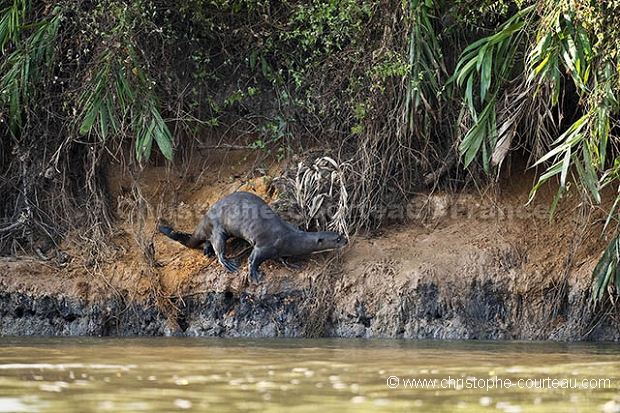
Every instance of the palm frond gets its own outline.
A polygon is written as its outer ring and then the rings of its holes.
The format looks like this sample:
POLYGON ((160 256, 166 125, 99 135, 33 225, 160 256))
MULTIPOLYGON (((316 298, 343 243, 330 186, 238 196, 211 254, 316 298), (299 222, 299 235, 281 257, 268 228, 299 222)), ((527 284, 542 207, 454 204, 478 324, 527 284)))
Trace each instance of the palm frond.
POLYGON ((345 170, 349 165, 339 163, 329 156, 324 156, 316 160, 309 167, 299 162, 295 179, 295 201, 301 213, 305 228, 310 228, 320 221, 327 220, 327 227, 348 236, 349 203, 348 194, 346 187, 345 170))

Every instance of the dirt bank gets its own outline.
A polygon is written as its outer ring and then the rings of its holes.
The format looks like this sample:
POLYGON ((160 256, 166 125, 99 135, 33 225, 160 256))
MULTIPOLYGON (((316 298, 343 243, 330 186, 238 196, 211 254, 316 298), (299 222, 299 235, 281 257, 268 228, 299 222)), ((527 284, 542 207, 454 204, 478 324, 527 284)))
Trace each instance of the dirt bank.
MULTIPOLYGON (((55 257, 47 261, 23 257, 3 258, 0 262, 0 335, 97 335, 278 336, 297 337, 304 336, 497 339, 620 340, 619 322, 612 316, 602 317, 604 311, 589 304, 590 273, 607 240, 599 239, 601 227, 597 210, 583 210, 575 199, 562 202, 551 225, 546 215, 554 193, 552 188, 543 188, 533 203, 525 207, 533 177, 524 173, 507 174, 501 192, 494 190, 464 194, 417 194, 405 211, 407 222, 369 237, 355 236, 344 250, 293 261, 301 270, 294 273, 274 262, 263 263, 268 279, 259 286, 245 284, 248 252, 241 244, 232 244, 233 254, 240 254, 241 274, 229 274, 199 251, 186 249, 154 231, 158 218, 166 218, 179 229, 191 231, 209 205, 224 195, 238 189, 251 190, 269 199, 269 173, 237 169, 211 168, 213 174, 152 168, 141 175, 141 194, 151 207, 140 214, 124 206, 123 197, 131 183, 123 176, 110 177, 111 189, 118 205, 118 231, 111 245, 117 249, 107 262, 93 262, 85 258, 79 234, 68 237, 55 257)), ((239 166, 246 158, 222 162, 239 166)))

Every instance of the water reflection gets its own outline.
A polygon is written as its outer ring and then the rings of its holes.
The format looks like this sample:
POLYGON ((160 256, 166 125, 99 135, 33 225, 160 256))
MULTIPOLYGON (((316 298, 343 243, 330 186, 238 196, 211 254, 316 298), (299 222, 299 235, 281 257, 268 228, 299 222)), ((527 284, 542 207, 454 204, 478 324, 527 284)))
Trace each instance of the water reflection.
POLYGON ((309 340, 285 339, 263 340, 219 339, 78 339, 0 338, 0 412, 138 412, 203 411, 234 412, 248 411, 299 412, 324 411, 354 412, 377 411, 495 411, 512 412, 587 411, 620 412, 620 348, 617 344, 526 342, 424 341, 386 340, 309 340))

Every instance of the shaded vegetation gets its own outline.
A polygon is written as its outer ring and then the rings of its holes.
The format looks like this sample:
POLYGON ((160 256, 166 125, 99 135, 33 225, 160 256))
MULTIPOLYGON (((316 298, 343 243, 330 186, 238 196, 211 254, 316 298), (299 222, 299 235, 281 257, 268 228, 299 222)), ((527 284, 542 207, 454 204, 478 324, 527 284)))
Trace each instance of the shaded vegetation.
MULTIPOLYGON (((546 168, 531 194, 552 178, 560 182, 555 203, 572 190, 589 203, 602 203, 601 190, 618 184, 617 132, 619 75, 618 26, 613 22, 620 6, 618 2, 460 0, 455 2, 432 0, 387 1, 371 0, 254 1, 244 0, 137 0, 130 2, 61 1, 51 5, 23 0, 3 1, 0 7, 0 122, 7 127, 0 128, 0 253, 35 252, 42 256, 69 232, 76 229, 97 257, 114 222, 105 177, 109 168, 124 168, 135 178, 146 165, 172 160, 184 163, 186 153, 225 142, 260 151, 279 160, 317 147, 338 165, 340 200, 347 200, 346 217, 339 213, 339 225, 354 231, 372 230, 390 221, 393 210, 403 208, 416 191, 463 187, 472 181, 483 182, 498 176, 504 161, 514 150, 529 156, 530 164, 546 168)), ((595 271, 594 299, 600 300, 620 282, 616 269, 620 260, 615 238, 595 271)), ((616 209, 620 195, 609 212, 606 230, 617 230, 616 209)), ((137 178, 131 194, 137 206, 142 202, 137 178)))

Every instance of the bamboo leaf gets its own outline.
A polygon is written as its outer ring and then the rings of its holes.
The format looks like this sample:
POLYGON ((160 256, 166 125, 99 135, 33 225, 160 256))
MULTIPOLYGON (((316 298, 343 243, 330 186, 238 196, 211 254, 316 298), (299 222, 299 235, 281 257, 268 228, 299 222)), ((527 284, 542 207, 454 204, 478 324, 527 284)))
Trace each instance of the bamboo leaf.
POLYGON ((154 134, 155 139, 160 150, 166 159, 172 160, 173 154, 173 138, 167 126, 161 117, 158 110, 156 111, 156 117, 158 125, 157 133, 154 134))
POLYGON ((152 119, 149 123, 148 129, 144 130, 140 127, 138 130, 136 141, 136 157, 139 162, 141 162, 149 159, 151 152, 152 145, 153 139, 153 132, 156 126, 156 122, 152 119))
POLYGON ((108 105, 103 104, 105 110, 100 110, 99 112, 99 116, 100 122, 99 120, 102 141, 103 140, 105 142, 107 137, 108 131, 108 117, 109 109, 108 105))
POLYGON ((555 196, 551 206, 550 208, 549 217, 549 223, 551 223, 553 218, 554 213, 559 201, 561 198, 564 192, 564 187, 560 186, 555 196))
POLYGON ((592 274, 592 280, 594 283, 592 294, 593 301, 600 301, 610 286, 612 281, 616 287, 618 286, 620 277, 618 271, 618 265, 620 261, 620 233, 610 241, 601 258, 597 263, 592 274))
POLYGON ((10 128, 13 134, 17 136, 22 126, 22 121, 19 88, 18 80, 15 77, 11 82, 11 88, 9 108, 9 112, 11 120, 10 124, 10 128))
POLYGON ((473 83, 474 79, 473 76, 469 76, 467 84, 465 90, 465 100, 467 104, 468 107, 472 113, 475 122, 476 120, 477 122, 477 117, 475 112, 475 108, 473 92, 473 83))
POLYGON ((587 120, 590 118, 591 114, 589 113, 583 116, 570 126, 568 130, 565 132, 553 143, 556 147, 537 160, 534 166, 537 166, 548 161, 549 160, 568 150, 575 145, 582 141, 584 136, 582 133, 583 128, 587 125, 587 120))
POLYGON ((480 64, 480 100, 485 103, 486 93, 490 90, 491 86, 491 74, 493 62, 493 57, 491 53, 486 54, 486 49, 482 48, 480 52, 484 52, 481 57, 478 58, 480 64))
POLYGON ((617 207, 620 202, 620 194, 618 195, 617 195, 612 206, 607 215, 607 217, 603 228, 601 232, 604 234, 606 232, 608 225, 610 222, 617 207))
POLYGON ((471 163, 475 157, 479 150, 482 144, 484 137, 484 128, 482 124, 478 124, 473 127, 470 130, 459 147, 459 148, 462 153, 464 152, 464 167, 467 168, 471 163))
POLYGON ((99 107, 92 107, 87 113, 80 127, 79 132, 81 135, 85 135, 89 133, 91 130, 96 120, 97 115, 99 110, 99 107))
POLYGON ((533 200, 538 189, 542 184, 546 182, 552 177, 556 175, 561 172, 562 167, 562 163, 558 162, 548 168, 544 174, 540 176, 537 182, 534 186, 530 192, 530 195, 527 204, 530 204, 532 200, 533 200))
POLYGON ((455 70, 456 82, 458 86, 462 86, 465 78, 468 78, 468 82, 471 77, 471 72, 474 70, 478 63, 478 58, 476 53, 475 57, 468 61, 461 67, 457 67, 457 70, 455 70))
POLYGON ((601 300, 604 295, 612 275, 614 272, 614 267, 609 263, 604 266, 602 272, 598 276, 594 289, 594 295, 596 301, 601 300))
POLYGON ((609 135, 610 125, 610 114, 607 106, 601 105, 598 112, 597 117, 597 126, 595 131, 598 138, 599 146, 598 144, 599 154, 599 164, 602 169, 605 164, 606 152, 609 135))
POLYGON ((612 276, 615 272, 617 264, 615 265, 611 262, 614 258, 608 256, 607 261, 603 267, 598 275, 596 283, 594 288, 595 296, 595 300, 600 300, 604 295, 610 282, 612 276))
POLYGON ((571 147, 569 146, 566 150, 563 157, 561 173, 560 178, 560 183, 561 187, 565 187, 566 185, 566 180, 568 172, 571 162, 571 147))

